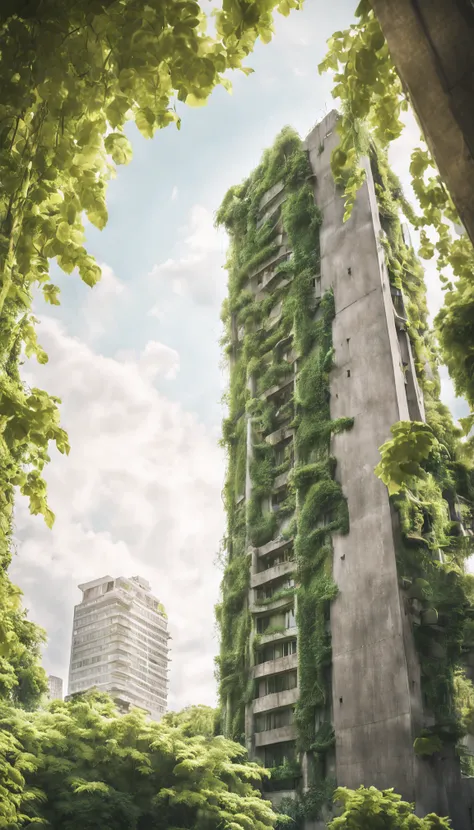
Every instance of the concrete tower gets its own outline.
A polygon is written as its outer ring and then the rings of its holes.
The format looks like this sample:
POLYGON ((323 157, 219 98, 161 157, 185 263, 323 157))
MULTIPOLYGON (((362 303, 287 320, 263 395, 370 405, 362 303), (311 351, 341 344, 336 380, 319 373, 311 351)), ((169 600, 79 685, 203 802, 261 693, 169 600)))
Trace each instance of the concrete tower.
POLYGON ((351 218, 344 223, 344 198, 330 171, 331 154, 338 147, 337 114, 332 112, 311 132, 303 146, 285 130, 246 183, 229 191, 217 216, 231 236, 229 298, 224 308, 230 371, 229 416, 223 426, 230 459, 225 493, 228 518, 227 560, 218 615, 221 631, 220 681, 225 734, 245 742, 250 754, 275 771, 266 792, 274 803, 293 798, 295 814, 305 815, 307 828, 323 827, 333 786, 394 788, 423 815, 430 811, 451 816, 455 830, 470 828, 468 780, 462 780, 456 750, 458 719, 452 696, 454 671, 471 646, 460 644, 459 615, 470 616, 461 565, 472 539, 472 509, 460 495, 462 484, 447 486, 440 473, 425 473, 434 494, 425 501, 415 492, 417 516, 392 499, 374 471, 392 426, 399 421, 426 422, 425 406, 450 420, 440 403, 436 369, 429 364, 430 341, 425 322, 423 277, 393 206, 396 184, 377 167, 377 152, 364 162, 367 178, 357 195, 351 218), (430 498, 436 499, 444 531, 438 531, 430 498), (449 603, 451 581, 456 584, 456 612, 449 603), (460 573, 448 575, 453 561, 460 573))
POLYGON ((146 710, 157 721, 166 711, 168 687, 168 641, 167 620, 163 605, 152 595, 149 583, 140 577, 112 579, 109 575, 79 586, 83 596, 81 603, 75 607, 69 676, 69 696, 92 688, 110 693, 124 711, 132 705, 146 710))

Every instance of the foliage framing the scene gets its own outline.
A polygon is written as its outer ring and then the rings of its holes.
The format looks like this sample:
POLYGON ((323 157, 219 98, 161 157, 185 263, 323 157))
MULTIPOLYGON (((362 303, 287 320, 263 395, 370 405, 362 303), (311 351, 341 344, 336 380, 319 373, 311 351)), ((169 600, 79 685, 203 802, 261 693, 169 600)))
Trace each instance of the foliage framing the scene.
POLYGON ((273 11, 285 14, 300 7, 300 0, 270 0, 244 6, 237 0, 230 0, 215 12, 215 35, 206 34, 206 18, 197 0, 151 0, 144 5, 138 0, 80 0, 71 5, 60 0, 3 0, 0 11, 0 311, 0 653, 4 688, 20 701, 45 691, 45 677, 35 661, 43 633, 30 629, 21 609, 20 594, 6 574, 11 558, 12 513, 15 487, 28 499, 32 514, 42 514, 50 527, 55 518, 47 503, 44 470, 51 441, 62 454, 70 451, 67 436, 59 423, 58 399, 39 389, 28 389, 21 380, 19 368, 22 352, 44 364, 48 357, 38 343, 32 305, 33 292, 41 291, 47 303, 59 304, 59 288, 50 281, 49 268, 52 259, 68 274, 75 273, 91 287, 100 279, 100 269, 84 245, 84 218, 101 230, 107 222, 106 185, 118 166, 131 160, 131 146, 124 127, 133 120, 144 137, 152 137, 156 130, 171 124, 180 125, 176 102, 200 107, 216 85, 231 86, 224 73, 231 68, 251 72, 241 62, 251 51, 258 37, 266 43, 271 39, 273 11))
MULTIPOLYGON (((334 71, 333 95, 341 101, 342 115, 339 125, 341 144, 332 157, 332 168, 337 182, 344 186, 346 195, 346 217, 350 216, 356 193, 366 176, 359 159, 367 153, 370 135, 384 149, 403 132, 402 112, 408 110, 408 100, 390 55, 384 36, 369 0, 362 0, 356 11, 357 20, 348 30, 335 32, 328 43, 329 49, 319 71, 334 71)), ((443 361, 448 367, 458 395, 465 396, 473 411, 464 424, 467 435, 474 424, 474 251, 467 234, 453 239, 450 222, 460 223, 453 204, 428 149, 424 145, 415 149, 412 155, 410 172, 419 210, 417 214, 404 199, 402 206, 407 217, 420 232, 420 256, 428 260, 436 255, 437 265, 445 293, 444 305, 435 320, 443 361), (452 268, 453 282, 442 272, 448 267, 452 268)))
POLYGON ((138 709, 120 717, 107 695, 89 693, 77 696, 70 702, 55 701, 46 711, 27 713, 0 705, 0 827, 16 830, 24 826, 46 825, 64 830, 95 830, 99 827, 109 830, 169 830, 173 827, 194 830, 260 830, 273 827, 276 818, 269 803, 263 799, 258 789, 266 773, 260 766, 247 762, 245 750, 222 737, 199 734, 202 711, 187 712, 181 720, 180 713, 160 723, 152 722, 138 709), (193 715, 199 720, 193 726, 193 715))

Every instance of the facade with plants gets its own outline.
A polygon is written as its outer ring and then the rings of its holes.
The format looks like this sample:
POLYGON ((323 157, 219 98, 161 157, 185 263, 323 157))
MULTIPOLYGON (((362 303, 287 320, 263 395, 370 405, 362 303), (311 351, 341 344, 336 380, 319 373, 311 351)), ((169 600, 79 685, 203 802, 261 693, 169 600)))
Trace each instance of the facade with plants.
POLYGON ((470 664, 474 638, 473 582, 465 567, 473 542, 474 473, 457 428, 440 398, 436 346, 428 325, 424 277, 401 217, 410 210, 381 150, 367 137, 365 181, 354 197, 351 215, 345 215, 343 183, 334 183, 330 161, 340 152, 336 113, 329 114, 304 142, 286 127, 250 177, 227 193, 216 218, 230 235, 228 296, 223 306, 224 348, 229 364, 228 415, 222 428, 229 461, 224 494, 228 519, 221 601, 216 610, 222 643, 218 665, 224 735, 245 744, 250 754, 273 772, 265 787, 269 798, 302 824, 325 819, 335 786, 393 788, 420 810, 465 819, 469 809, 469 732, 474 703, 470 664))

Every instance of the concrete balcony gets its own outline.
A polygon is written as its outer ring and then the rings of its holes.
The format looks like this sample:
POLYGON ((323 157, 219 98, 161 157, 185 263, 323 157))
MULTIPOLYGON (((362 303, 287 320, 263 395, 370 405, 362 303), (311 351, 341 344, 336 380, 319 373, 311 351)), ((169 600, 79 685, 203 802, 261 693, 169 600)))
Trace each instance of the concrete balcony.
MULTIPOLYGON (((269 400, 290 387, 294 385, 295 378, 293 372, 287 376, 280 383, 266 389, 260 396, 262 400, 266 399, 269 400)), ((291 399, 291 393, 288 398, 291 399)))
POLYGON ((257 588, 293 572, 296 568, 296 564, 294 560, 280 563, 259 573, 253 573, 251 576, 251 588, 257 588))
POLYGON ((270 219, 275 212, 283 203, 286 199, 285 186, 283 180, 275 185, 263 196, 259 206, 259 217, 257 223, 257 228, 261 227, 264 223, 270 219))
POLYGON ((297 625, 280 631, 260 635, 259 647, 262 647, 271 643, 294 639, 297 635, 297 625))
POLYGON ((252 614, 258 615, 267 614, 268 612, 275 611, 285 610, 293 606, 294 602, 294 588, 292 593, 287 595, 281 596, 273 601, 267 601, 265 604, 256 602, 251 603, 249 609, 252 614))
POLYGON ((255 665, 252 669, 252 678, 257 679, 287 671, 297 669, 298 665, 298 655, 296 653, 255 665))
MULTIPOLYGON (((293 280, 293 276, 290 272, 285 274, 272 269, 266 272, 263 276, 262 282, 258 286, 258 291, 255 298, 259 301, 265 299, 266 296, 278 286, 279 288, 286 287, 293 280)), ((284 247, 286 251, 283 261, 288 257, 289 249, 287 245, 283 243, 282 248, 284 247)))
POLYGON ((259 205, 259 213, 261 214, 264 210, 268 208, 272 201, 276 199, 284 190, 285 185, 283 180, 281 180, 266 191, 261 198, 259 205))
POLYGON ((273 540, 262 546, 255 548, 256 553, 258 557, 262 557, 273 553, 277 553, 288 547, 292 546, 293 542, 292 538, 288 539, 281 539, 273 540))
POLYGON ((296 688, 281 692, 269 694, 262 697, 256 698, 253 702, 253 713, 257 714, 277 709, 294 705, 298 701, 299 695, 299 690, 296 686, 296 688))
POLYGON ((274 446, 292 437, 293 439, 294 431, 288 427, 282 427, 266 436, 265 441, 272 446, 274 446))
POLYGON ((289 469, 275 478, 273 485, 272 491, 275 493, 281 490, 285 489, 288 483, 290 473, 289 469))
POLYGON ((263 276, 265 272, 273 271, 280 263, 286 260, 291 253, 291 249, 285 243, 278 248, 278 251, 258 266, 249 276, 250 286, 255 285, 255 293, 263 288, 263 278, 262 280, 262 284, 258 285, 258 278, 263 276))
POLYGON ((255 746, 258 747, 284 742, 291 741, 296 739, 296 728, 294 724, 291 724, 286 726, 270 730, 255 733, 255 746))

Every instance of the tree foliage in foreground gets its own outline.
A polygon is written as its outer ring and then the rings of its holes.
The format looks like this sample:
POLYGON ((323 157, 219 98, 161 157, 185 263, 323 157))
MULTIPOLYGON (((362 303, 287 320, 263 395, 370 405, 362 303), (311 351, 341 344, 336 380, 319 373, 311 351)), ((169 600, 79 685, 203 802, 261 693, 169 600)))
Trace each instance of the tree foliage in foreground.
POLYGON ((429 814, 422 819, 414 815, 414 805, 403 801, 400 795, 391 790, 378 791, 374 786, 369 788, 361 787, 356 790, 350 790, 346 788, 339 788, 335 791, 334 801, 342 804, 342 814, 331 821, 328 826, 328 830, 449 830, 451 825, 448 819, 439 817, 435 814, 429 814))
MULTIPOLYGON (((369 0, 362 0, 356 11, 357 20, 347 30, 335 32, 328 42, 328 54, 320 66, 320 71, 334 71, 333 95, 342 102, 342 116, 339 126, 342 142, 332 157, 332 168, 337 181, 346 188, 346 219, 350 215, 357 191, 366 177, 359 160, 367 152, 369 135, 374 137, 381 148, 385 148, 402 134, 404 126, 401 115, 410 106, 384 36, 369 0)), ((425 143, 412 153, 410 169, 413 189, 418 203, 418 213, 405 202, 406 217, 420 232, 421 245, 419 253, 425 260, 435 257, 445 295, 444 305, 437 317, 436 324, 443 362, 447 365, 458 395, 466 397, 473 413, 462 423, 466 436, 474 425, 474 249, 466 234, 459 238, 453 238, 450 222, 459 222, 455 208, 425 143), (443 273, 448 267, 453 271, 454 281, 443 273)))
POLYGON ((274 825, 276 815, 257 789, 265 773, 257 764, 248 762, 244 748, 221 737, 186 734, 180 726, 171 725, 169 718, 159 723, 151 722, 138 710, 119 717, 109 697, 90 692, 69 702, 56 701, 44 712, 27 713, 4 706, 0 708, 0 828, 14 829, 43 823, 55 830, 183 830, 264 830, 274 825))
POLYGON ((176 109, 177 100, 193 106, 204 104, 215 85, 231 86, 224 72, 242 67, 242 60, 250 53, 258 36, 265 42, 271 39, 273 11, 287 14, 303 0, 260 0, 256 3, 228 0, 215 13, 215 35, 206 34, 206 19, 197 0, 83 0, 2 0, 0 7, 0 561, 0 695, 17 696, 30 705, 35 687, 38 695, 45 689, 45 678, 34 662, 43 634, 28 627, 21 609, 18 590, 8 579, 7 570, 10 563, 13 501, 15 487, 28 499, 32 514, 42 514, 50 527, 55 518, 47 503, 44 471, 51 441, 61 453, 69 453, 68 439, 59 422, 59 399, 36 388, 28 389, 20 378, 19 365, 22 352, 44 364, 48 357, 38 343, 32 305, 32 291, 41 291, 47 303, 59 304, 59 288, 50 281, 49 264, 53 260, 68 274, 75 274, 92 287, 100 277, 100 269, 84 245, 84 218, 101 230, 107 222, 106 187, 117 166, 131 160, 131 146, 124 127, 133 120, 144 137, 152 137, 156 130, 171 124, 181 125, 176 109))

